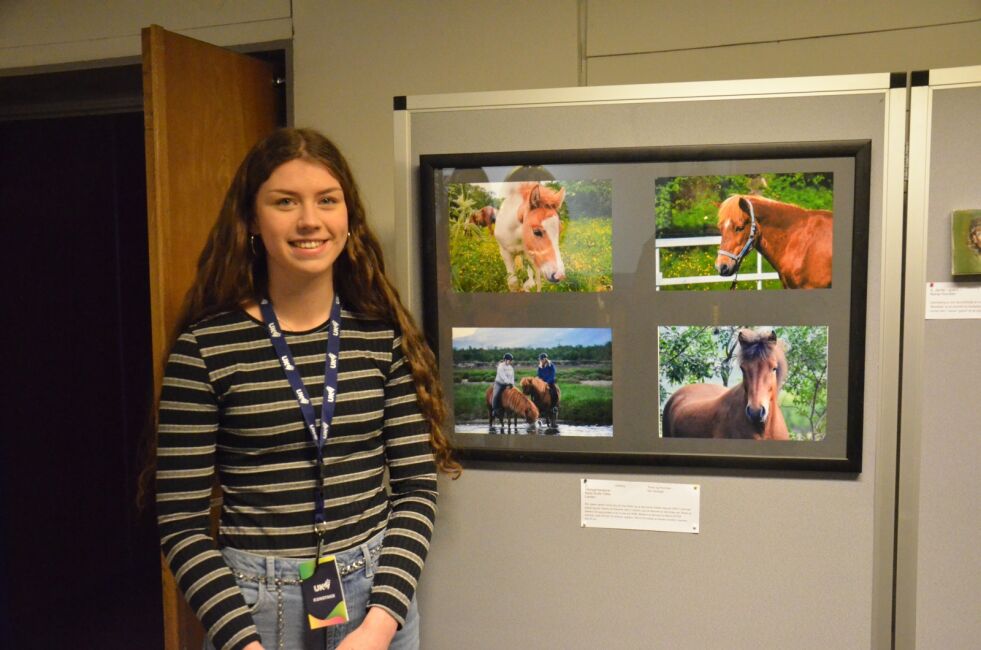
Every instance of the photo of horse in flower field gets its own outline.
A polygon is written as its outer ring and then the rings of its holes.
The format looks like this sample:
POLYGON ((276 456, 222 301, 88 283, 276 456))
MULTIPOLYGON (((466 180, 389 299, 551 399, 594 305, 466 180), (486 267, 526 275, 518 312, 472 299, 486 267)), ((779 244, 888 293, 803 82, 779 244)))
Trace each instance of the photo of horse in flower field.
POLYGON ((755 440, 787 440, 820 441, 826 436, 828 365, 828 328, 824 326, 748 327, 731 326, 711 327, 659 326, 659 390, 661 438, 721 438, 755 440))
POLYGON ((830 288, 832 281, 833 236, 833 175, 829 173, 777 173, 724 176, 686 176, 658 178, 655 182, 656 260, 656 282, 658 290, 797 289, 830 288))
POLYGON ((451 183, 447 185, 450 263, 453 290, 459 292, 585 292, 608 291, 612 289, 612 182, 607 180, 584 181, 539 181, 476 183, 451 183))
POLYGON ((606 437, 613 436, 612 330, 603 328, 453 328, 453 409, 456 433, 474 433, 606 437))

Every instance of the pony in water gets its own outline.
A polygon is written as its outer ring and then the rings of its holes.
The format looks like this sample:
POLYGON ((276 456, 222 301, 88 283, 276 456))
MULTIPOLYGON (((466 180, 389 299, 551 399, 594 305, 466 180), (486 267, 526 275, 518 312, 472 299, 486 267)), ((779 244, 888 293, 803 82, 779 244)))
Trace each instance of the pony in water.
MULTIPOLYGON (((513 432, 517 433, 518 429, 517 417, 523 417, 530 429, 535 426, 539 417, 539 411, 529 398, 513 387, 507 387, 502 390, 500 396, 501 409, 498 414, 498 419, 501 431, 513 432)), ((485 395, 485 401, 488 409, 489 429, 493 431, 494 411, 492 403, 493 395, 493 386, 488 386, 485 395)))
POLYGON ((721 234, 721 242, 715 265, 716 270, 724 277, 735 276, 745 255, 755 247, 776 270, 785 289, 829 288, 832 280, 832 241, 833 219, 830 210, 808 210, 795 205, 755 196, 734 195, 727 198, 720 205, 718 215, 718 227, 721 234))
POLYGON ((560 388, 556 383, 556 391, 557 399, 555 404, 552 403, 551 395, 548 386, 545 381, 537 377, 525 377, 520 380, 521 392, 529 396, 540 412, 544 415, 549 428, 555 428, 557 425, 557 411, 558 405, 561 400, 561 392, 560 388))
POLYGON ((541 290, 543 276, 548 282, 556 283, 565 279, 565 269, 559 248, 560 220, 558 211, 565 199, 565 189, 553 190, 538 182, 506 183, 506 195, 496 214, 496 224, 494 234, 498 242, 501 256, 507 271, 507 283, 510 291, 519 291, 517 273, 522 267, 522 255, 528 259, 532 267, 527 279, 521 287, 523 291, 541 290))
POLYGON ((692 384, 680 387, 665 403, 662 419, 662 437, 731 438, 766 440, 789 440, 789 432, 778 402, 778 394, 787 376, 788 369, 783 342, 778 340, 774 332, 759 332, 744 328, 738 335, 738 358, 743 377, 742 383, 729 388, 716 384, 692 384))

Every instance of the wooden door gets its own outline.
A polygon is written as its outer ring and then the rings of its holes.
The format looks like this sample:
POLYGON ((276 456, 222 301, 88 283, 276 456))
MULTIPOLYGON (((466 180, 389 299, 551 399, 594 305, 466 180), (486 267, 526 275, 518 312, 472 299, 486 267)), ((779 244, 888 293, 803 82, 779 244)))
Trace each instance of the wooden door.
MULTIPOLYGON (((155 25, 142 29, 151 321, 155 395, 159 393, 166 352, 185 294, 193 280, 200 251, 218 213, 225 192, 238 165, 251 146, 276 126, 276 107, 273 70, 266 62, 164 30, 155 25)), ((201 647, 203 630, 178 589, 171 573, 163 564, 163 592, 165 647, 170 650, 201 647)))

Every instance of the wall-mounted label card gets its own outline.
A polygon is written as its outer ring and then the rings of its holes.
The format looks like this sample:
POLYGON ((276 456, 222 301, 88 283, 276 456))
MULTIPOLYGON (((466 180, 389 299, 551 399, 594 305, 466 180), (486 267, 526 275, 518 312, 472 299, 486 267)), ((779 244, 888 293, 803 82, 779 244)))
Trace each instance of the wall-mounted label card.
POLYGON ((581 479, 581 526, 593 528, 611 528, 668 532, 699 533, 700 488, 699 484, 679 484, 581 479))
POLYGON ((981 318, 981 283, 928 282, 926 286, 926 304, 925 315, 926 319, 976 319, 981 318))

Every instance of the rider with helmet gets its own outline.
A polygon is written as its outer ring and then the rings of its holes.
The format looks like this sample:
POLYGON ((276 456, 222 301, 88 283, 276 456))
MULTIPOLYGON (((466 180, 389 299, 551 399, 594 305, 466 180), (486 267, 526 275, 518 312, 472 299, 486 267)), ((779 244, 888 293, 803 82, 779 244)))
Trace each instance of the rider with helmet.
POLYGON ((539 364, 537 370, 537 374, 538 378, 545 382, 548 386, 551 399, 552 411, 557 413, 558 396, 555 382, 556 378, 556 369, 553 363, 549 359, 547 354, 543 352, 539 356, 539 364))
POLYGON ((502 359, 497 366, 497 371, 493 388, 492 401, 493 412, 497 414, 500 409, 500 399, 502 391, 506 388, 513 387, 515 382, 514 369, 512 365, 513 359, 513 355, 509 353, 505 353, 502 359))

